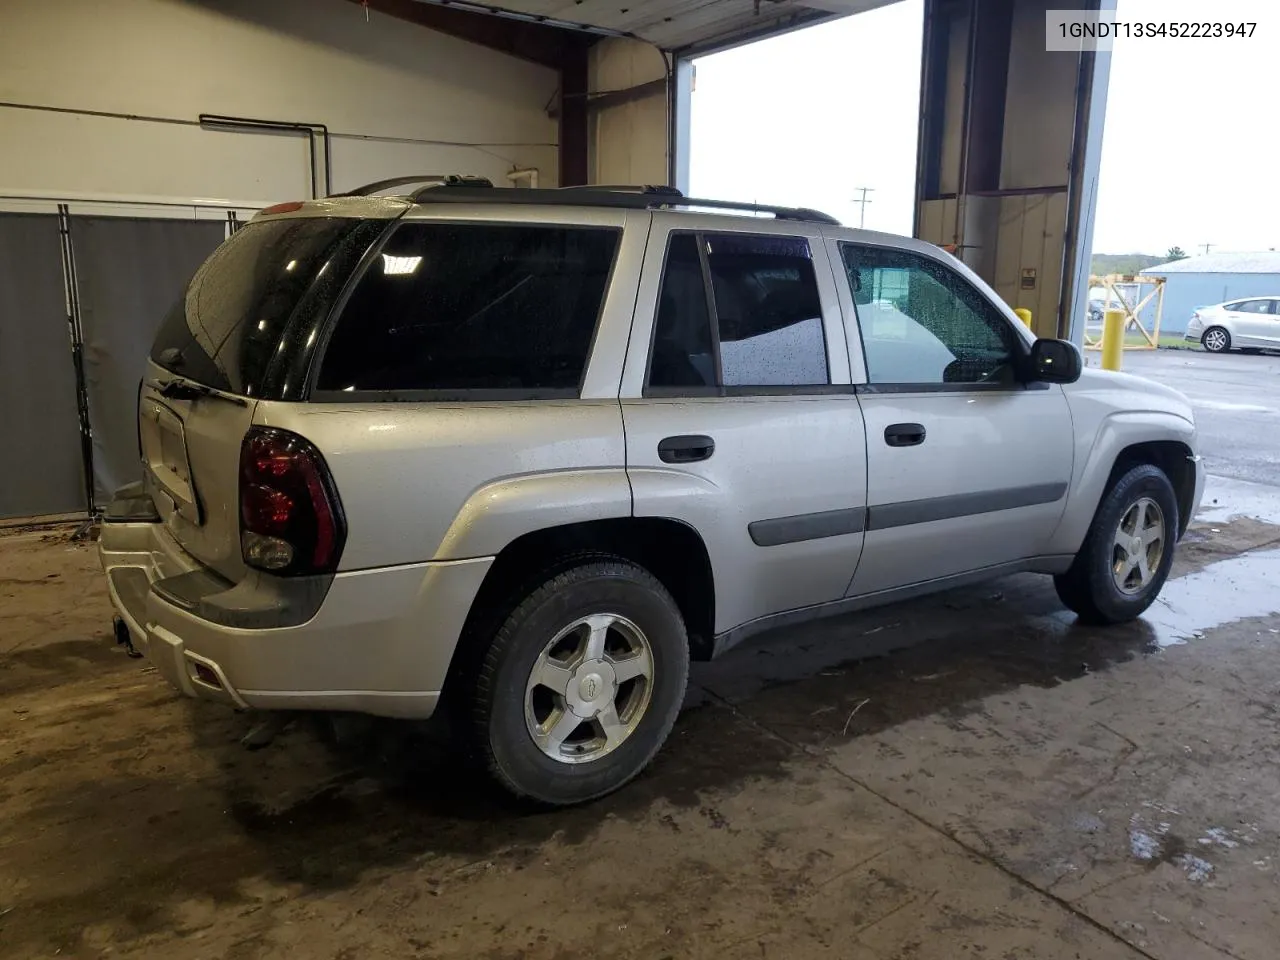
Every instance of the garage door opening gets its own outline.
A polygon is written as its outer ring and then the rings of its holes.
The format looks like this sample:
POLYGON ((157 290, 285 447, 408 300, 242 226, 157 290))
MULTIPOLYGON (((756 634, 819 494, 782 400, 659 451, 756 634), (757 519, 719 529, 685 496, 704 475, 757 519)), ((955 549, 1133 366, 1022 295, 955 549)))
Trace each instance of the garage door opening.
MULTIPOLYGON (((1103 309, 1144 304, 1126 330, 1125 346, 1134 350, 1197 344, 1212 323, 1196 322, 1187 341, 1187 330, 1198 310, 1228 302, 1242 302, 1266 317, 1269 304, 1249 299, 1280 296, 1280 256, 1276 225, 1280 201, 1268 188, 1274 177, 1274 148, 1258 146, 1269 139, 1253 92, 1272 86, 1280 39, 1268 24, 1248 24, 1260 16, 1239 11, 1231 28, 1241 35, 1165 41, 1117 40, 1111 71, 1091 266, 1092 276, 1104 282, 1093 285, 1085 341, 1101 341, 1103 309), (1194 43, 1194 74, 1187 74, 1187 50, 1194 43), (1159 297, 1149 297, 1157 279, 1164 280, 1159 297), (1122 278, 1144 273, 1145 281, 1130 284, 1122 278)), ((1203 8, 1187 0, 1129 0, 1123 7, 1124 18, 1136 21, 1196 22, 1205 19, 1203 8)), ((1235 346, 1260 349, 1280 343, 1280 331, 1265 339, 1269 323, 1246 317, 1235 346)), ((1226 345, 1220 336, 1213 339, 1220 350, 1226 345)))
POLYGON ((904 0, 881 8, 698 58, 695 62, 691 112, 690 192, 696 196, 811 207, 834 215, 847 225, 910 235, 913 228, 924 0, 904 0))

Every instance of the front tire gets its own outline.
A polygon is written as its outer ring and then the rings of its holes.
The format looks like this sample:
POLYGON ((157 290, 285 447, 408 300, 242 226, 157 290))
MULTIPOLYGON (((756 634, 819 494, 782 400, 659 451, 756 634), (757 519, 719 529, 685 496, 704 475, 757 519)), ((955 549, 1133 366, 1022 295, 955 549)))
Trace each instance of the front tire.
POLYGON ((1086 538, 1069 570, 1053 579, 1060 600, 1084 622, 1094 624, 1113 624, 1134 620, 1153 603, 1169 574, 1180 520, 1175 492, 1166 474, 1152 464, 1134 466, 1119 478, 1102 499, 1086 538))
POLYGON ((1219 353, 1230 351, 1231 346, 1231 335, 1224 327, 1214 326, 1203 332, 1201 343, 1208 352, 1219 353))
POLYGON ((565 806, 594 799, 620 788, 646 767, 670 733, 683 700, 689 671, 689 652, 685 625, 676 604, 664 586, 647 570, 623 559, 610 557, 576 565, 553 575, 520 599, 496 633, 470 686, 466 731, 472 754, 481 760, 496 783, 514 796, 548 806, 565 806))

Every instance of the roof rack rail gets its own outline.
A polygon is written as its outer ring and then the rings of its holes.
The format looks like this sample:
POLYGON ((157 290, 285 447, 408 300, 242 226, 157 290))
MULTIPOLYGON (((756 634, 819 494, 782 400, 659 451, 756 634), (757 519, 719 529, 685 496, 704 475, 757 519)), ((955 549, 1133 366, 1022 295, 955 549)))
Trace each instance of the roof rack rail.
POLYGON ((752 203, 686 197, 681 201, 669 205, 683 207, 730 210, 738 210, 754 213, 770 213, 777 219, 816 222, 838 226, 842 223, 833 216, 814 209, 752 203))
POLYGON ((472 189, 470 184, 449 182, 446 189, 425 188, 414 193, 412 199, 418 203, 448 203, 487 202, 540 205, 586 206, 644 210, 683 208, 721 210, 770 215, 777 219, 840 225, 840 221, 830 215, 810 209, 687 197, 672 187, 595 185, 553 188, 516 189, 472 189))
POLYGON ((556 188, 562 192, 579 191, 600 191, 652 195, 657 195, 680 198, 685 196, 682 191, 674 187, 665 185, 600 184, 584 185, 564 186, 556 188))
POLYGON ((332 194, 333 197, 358 197, 370 196, 388 188, 413 184, 427 184, 426 189, 442 186, 462 186, 480 188, 493 188, 492 182, 482 177, 448 174, 423 174, 425 175, 402 176, 372 182, 355 188, 347 192, 332 194))

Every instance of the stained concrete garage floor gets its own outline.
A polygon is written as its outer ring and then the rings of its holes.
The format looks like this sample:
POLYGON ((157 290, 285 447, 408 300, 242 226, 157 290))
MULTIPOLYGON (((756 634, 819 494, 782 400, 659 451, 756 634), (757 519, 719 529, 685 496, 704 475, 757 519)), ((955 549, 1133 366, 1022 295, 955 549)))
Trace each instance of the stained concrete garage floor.
POLYGON ((258 751, 239 745, 253 719, 174 695, 144 661, 129 660, 109 639, 109 610, 92 545, 69 541, 66 528, 0 535, 0 957, 328 958, 912 958, 1240 958, 1273 960, 1279 943, 1280 745, 1280 487, 1217 479, 1161 601, 1142 622, 1108 631, 1080 628, 1061 610, 1047 581, 1027 575, 772 636, 695 671, 687 708, 654 768, 621 793, 583 809, 536 815, 503 804, 457 767, 434 727, 303 717, 258 751))

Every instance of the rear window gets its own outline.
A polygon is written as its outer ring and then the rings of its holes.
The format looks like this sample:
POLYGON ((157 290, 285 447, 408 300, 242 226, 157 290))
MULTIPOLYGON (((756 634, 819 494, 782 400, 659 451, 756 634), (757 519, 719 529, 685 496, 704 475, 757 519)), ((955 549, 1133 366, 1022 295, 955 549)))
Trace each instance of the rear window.
POLYGON ((169 370, 212 387, 244 395, 264 396, 270 367, 283 359, 290 335, 289 324, 297 306, 312 287, 340 284, 337 254, 354 239, 367 245, 372 237, 361 237, 380 226, 344 218, 302 218, 264 221, 245 225, 219 246, 195 274, 185 294, 170 310, 153 344, 151 359, 169 370))
POLYGON ((320 367, 316 384, 319 391, 426 392, 430 395, 487 392, 508 396, 577 396, 619 241, 619 231, 607 228, 426 223, 401 223, 353 291, 335 327, 320 367))

